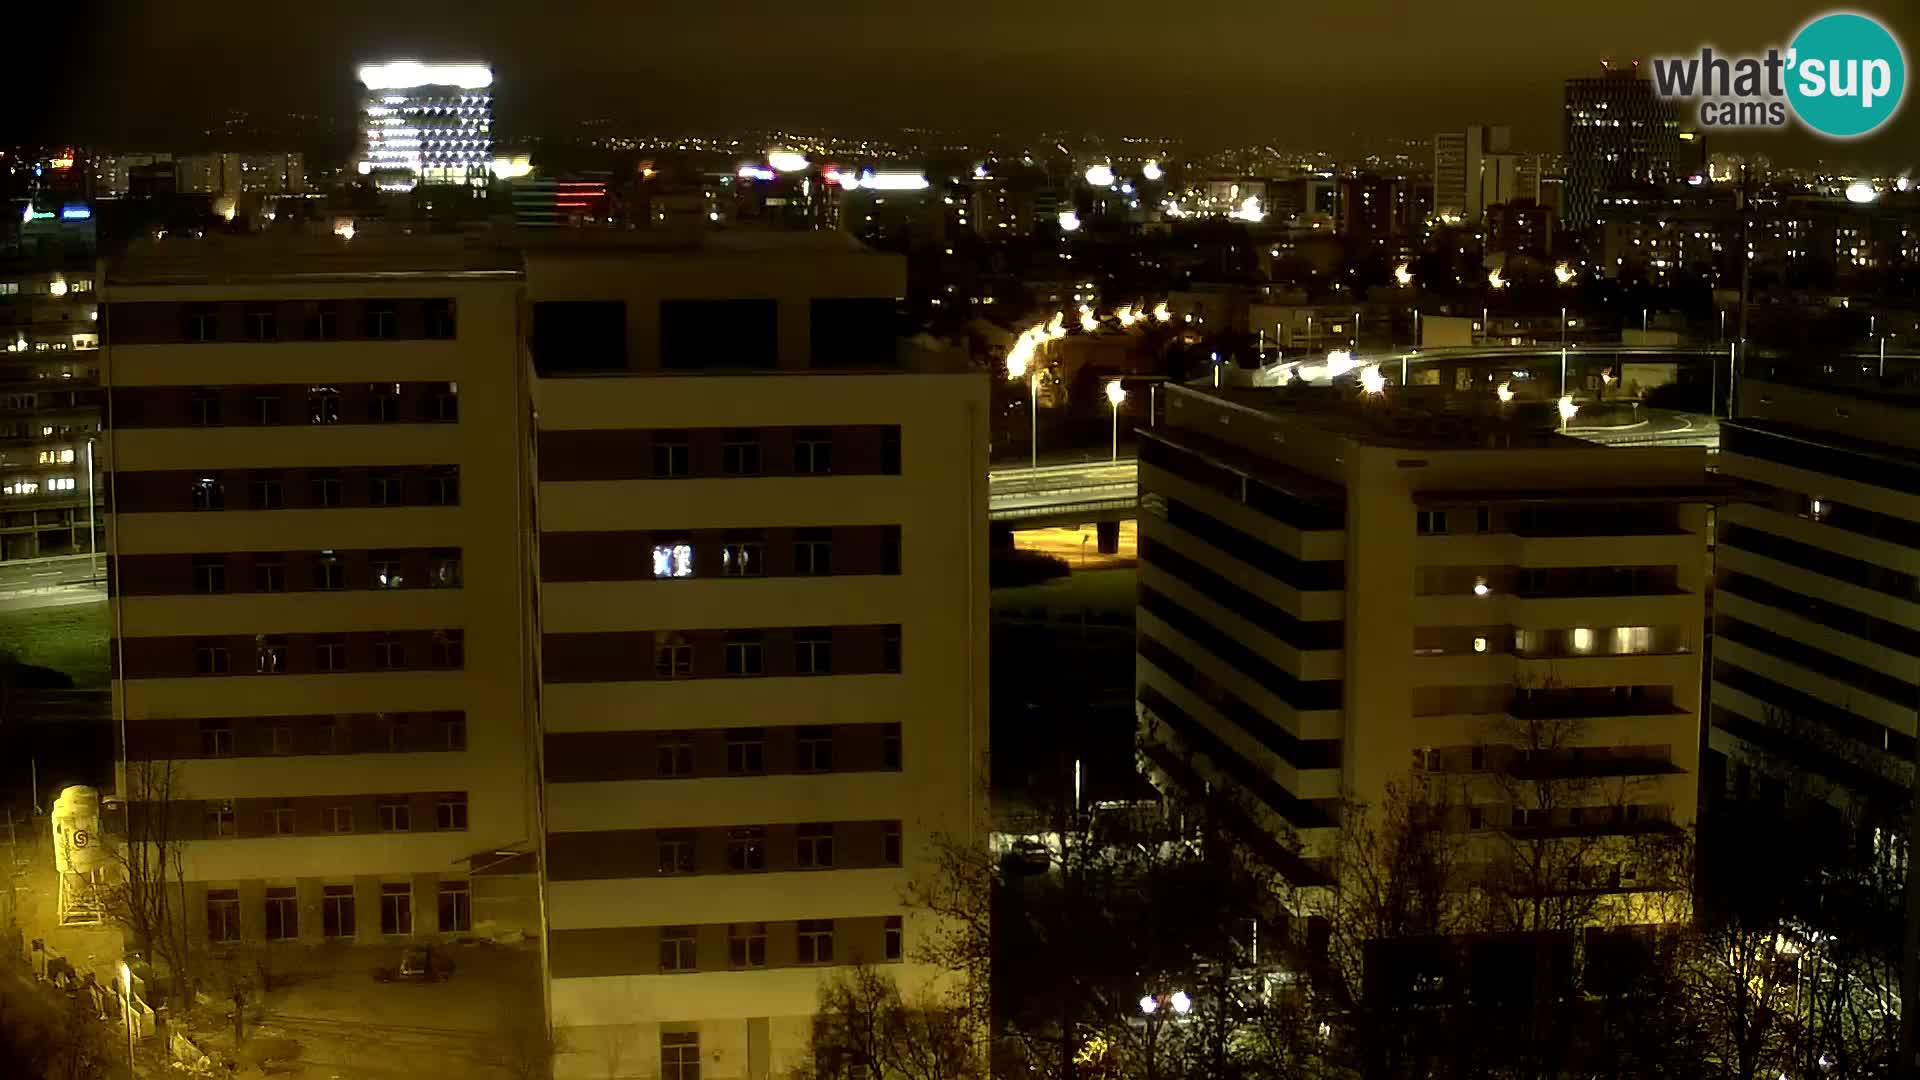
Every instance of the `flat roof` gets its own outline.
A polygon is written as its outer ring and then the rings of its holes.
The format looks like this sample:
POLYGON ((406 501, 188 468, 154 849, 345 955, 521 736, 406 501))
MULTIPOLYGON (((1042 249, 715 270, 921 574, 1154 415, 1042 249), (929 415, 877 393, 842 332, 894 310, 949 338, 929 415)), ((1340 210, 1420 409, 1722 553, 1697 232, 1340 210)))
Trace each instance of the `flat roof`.
POLYGON ((1183 391, 1292 425, 1305 426, 1364 445, 1407 450, 1502 450, 1523 449, 1596 450, 1592 443, 1560 433, 1555 402, 1515 402, 1503 405, 1489 393, 1464 394, 1439 387, 1390 387, 1380 395, 1366 395, 1352 385, 1310 385, 1295 383, 1279 387, 1184 387, 1183 391))

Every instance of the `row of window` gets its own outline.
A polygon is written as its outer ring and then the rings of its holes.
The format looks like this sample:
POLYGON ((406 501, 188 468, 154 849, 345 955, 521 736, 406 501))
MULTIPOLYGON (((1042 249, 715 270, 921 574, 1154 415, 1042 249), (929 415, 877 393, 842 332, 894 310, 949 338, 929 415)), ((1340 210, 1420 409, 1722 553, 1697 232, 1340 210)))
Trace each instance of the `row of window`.
POLYGON ((1777 585, 1762 578, 1722 568, 1716 587, 1729 593, 1782 611, 1874 644, 1890 648, 1914 657, 1920 657, 1920 631, 1860 611, 1848 606, 1777 585))
POLYGON ((312 552, 245 552, 176 556, 123 556, 109 564, 114 591, 127 595, 216 594, 429 588, 459 588, 462 584, 462 557, 460 549, 347 551, 324 549, 312 552), (182 569, 186 571, 185 582, 178 580, 182 569))
POLYGON ((1204 541, 1223 552, 1293 588, 1305 591, 1338 590, 1345 587, 1345 562, 1340 560, 1305 561, 1277 549, 1265 541, 1244 532, 1176 498, 1164 498, 1165 518, 1170 524, 1204 541))
MULTIPOLYGON (((128 677, 221 676, 241 674, 275 675, 307 673, 336 673, 357 670, 392 671, 464 668, 464 632, 458 628, 426 631, 380 631, 363 633, 302 635, 266 634, 247 637, 212 637, 191 639, 191 669, 173 670, 169 658, 136 649, 143 639, 128 640, 128 677)), ((172 639, 144 639, 166 643, 172 639)))
MULTIPOLYGON (((768 870, 768 832, 765 826, 742 826, 727 829, 724 871, 730 873, 762 873, 768 870)), ((810 823, 796 826, 792 866, 801 869, 831 869, 836 865, 835 828, 834 823, 810 823)), ((665 876, 700 874, 697 837, 694 830, 662 830, 657 834, 658 874, 665 876)), ((882 835, 881 865, 896 867, 902 864, 902 835, 900 822, 887 822, 882 835)))
POLYGON ((453 339, 457 331, 454 300, 443 298, 420 300, 377 300, 353 303, 318 301, 293 305, 261 302, 192 304, 177 308, 178 321, 170 332, 161 322, 176 306, 160 304, 111 304, 107 309, 110 326, 122 344, 146 344, 173 341, 196 343, 227 341, 273 342, 283 340, 331 341, 346 338, 389 340, 406 338, 453 339))
POLYGON ((357 717, 334 716, 243 718, 208 718, 195 721, 192 745, 169 747, 181 756, 207 758, 311 754, 380 753, 462 751, 467 747, 466 717, 462 712, 373 714, 357 717))
POLYGON ((317 828, 312 821, 303 823, 298 807, 285 800, 263 809, 257 828, 251 823, 243 829, 233 800, 217 800, 205 802, 203 836, 207 839, 226 839, 259 836, 286 836, 367 832, 396 833, 418 831, 465 831, 468 826, 468 800, 465 792, 436 795, 432 823, 415 820, 414 799, 402 795, 376 797, 373 821, 357 821, 351 803, 332 803, 319 807, 317 828))
POLYGON ((1734 549, 1745 551, 1794 567, 1910 602, 1920 602, 1920 576, 1878 565, 1784 537, 1757 527, 1743 524, 1723 524, 1718 531, 1718 542, 1734 549))
POLYGON ((1164 571, 1187 586, 1281 641, 1301 651, 1337 649, 1344 647, 1344 624, 1339 620, 1303 620, 1223 577, 1202 564, 1187 557, 1161 541, 1143 536, 1138 540, 1141 563, 1164 571))
POLYGON ((1840 477, 1908 494, 1920 494, 1920 467, 1878 454, 1851 450, 1832 445, 1832 436, 1825 442, 1817 442, 1757 428, 1745 423, 1734 423, 1723 429, 1721 451, 1724 455, 1753 457, 1798 469, 1840 477))
POLYGON ((666 429, 544 430, 539 439, 540 478, 545 481, 901 474, 901 428, 897 425, 866 426, 666 429))
POLYGON ((1341 745, 1338 739, 1304 740, 1287 730, 1201 671, 1151 634, 1141 631, 1137 640, 1139 655, 1282 760, 1297 769, 1339 768, 1341 759, 1341 745))
POLYGON ((1152 686, 1144 686, 1139 693, 1140 701, 1152 718, 1167 725, 1188 750, 1206 757, 1214 767, 1261 801, 1270 812, 1299 829, 1327 827, 1336 823, 1337 805, 1334 801, 1302 799, 1276 780, 1268 769, 1250 761, 1204 724, 1152 686))
POLYGON ((1713 660, 1712 676, 1715 682, 1747 695, 1788 717, 1817 726, 1861 748, 1892 755, 1902 761, 1911 761, 1915 748, 1915 738, 1877 723, 1823 697, 1809 694, 1721 658, 1713 660))
MULTIPOLYGON (((1220 464, 1185 446, 1176 446, 1164 437, 1143 432, 1139 454, 1140 463, 1162 470, 1242 504, 1284 524, 1299 530, 1338 530, 1345 526, 1344 504, 1331 494, 1324 500, 1301 497, 1268 482, 1220 464)), ((1245 451, 1195 431, 1180 431, 1179 441, 1204 450, 1210 456, 1222 460, 1249 456, 1245 451)), ((1277 462, 1260 461, 1258 471, 1282 476, 1292 470, 1277 462)), ((1302 485, 1324 488, 1325 482, 1301 476, 1302 485)))
MULTIPOLYGON (((656 579, 707 577, 758 577, 769 573, 767 543, 752 530, 730 533, 719 545, 717 565, 698 561, 694 543, 680 539, 656 540, 651 546, 652 576, 656 579)), ((780 569, 795 576, 827 576, 835 573, 833 528, 793 529, 793 538, 786 552, 791 558, 780 563, 780 569)), ((901 573, 900 529, 896 525, 881 530, 879 573, 890 575, 901 573)))
POLYGON ((1723 613, 1716 618, 1716 634, 1725 639, 1778 658, 1783 662, 1814 672, 1872 695, 1903 710, 1912 710, 1920 706, 1920 688, 1913 679, 1833 654, 1800 639, 1788 637, 1723 613))
POLYGON ((545 739, 547 780, 554 782, 618 779, 695 779, 705 777, 874 770, 897 771, 903 767, 900 723, 858 725, 809 725, 769 728, 753 727, 700 731, 550 733, 545 739), (638 755, 651 759, 652 771, 633 758, 638 755))
POLYGON ((167 390, 118 391, 114 394, 115 423, 122 427, 221 426, 236 424, 260 426, 356 424, 389 424, 407 422, 454 423, 459 420, 458 385, 450 382, 420 384, 380 383, 344 388, 339 385, 313 385, 300 388, 266 387, 198 387, 187 391, 184 413, 172 399, 159 397, 167 390))
POLYGON ((1422 536, 1472 532, 1482 534, 1505 531, 1522 536, 1603 536, 1660 535, 1678 530, 1677 508, 1666 505, 1583 505, 1532 507, 1500 511, 1488 506, 1452 510, 1436 509, 1416 511, 1416 532, 1422 536))
MULTIPOLYGON (((773 299, 659 300, 658 305, 658 355, 660 367, 679 370, 768 370, 781 367, 780 302, 773 299)), ((627 302, 619 300, 596 301, 541 301, 533 303, 531 347, 536 371, 542 375, 627 369, 629 363, 627 302)), ((819 298, 808 301, 810 338, 807 364, 815 369, 893 367, 899 363, 895 300, 879 298, 819 298)))
MULTIPOLYGON (((334 940, 355 939, 359 925, 353 885, 323 885, 321 901, 321 937, 334 940)), ((295 887, 268 887, 264 900, 263 923, 267 941, 295 941, 301 934, 301 915, 295 887)), ((217 944, 238 943, 242 938, 241 897, 238 890, 209 890, 207 896, 207 931, 209 941, 217 944)), ((472 929, 472 907, 470 886, 466 881, 441 881, 436 889, 437 929, 443 933, 466 932, 472 929)), ((413 887, 406 883, 382 883, 379 898, 379 924, 382 935, 409 935, 414 932, 413 887)))
MULTIPOLYGON (((694 926, 661 927, 659 965, 662 973, 684 973, 720 969, 720 965, 709 961, 703 969, 698 948, 698 933, 694 926)), ((739 923, 727 925, 727 969, 739 970, 767 967, 768 923, 739 923)), ((812 919, 793 922, 796 962, 803 965, 835 964, 835 921, 831 919, 812 919)), ((883 960, 899 961, 903 954, 903 920, 901 916, 888 916, 884 924, 883 960)))
POLYGON ((549 682, 629 681, 647 678, 673 680, 718 677, 744 678, 849 674, 898 674, 902 671, 903 651, 901 629, 897 624, 879 627, 814 627, 696 631, 667 631, 606 633, 549 633, 544 637, 542 667, 549 682), (636 667, 632 644, 650 643, 652 670, 636 667))
POLYGON ((1148 586, 1139 587, 1138 603, 1141 610, 1154 616, 1225 663, 1293 709, 1304 711, 1339 709, 1342 704, 1343 686, 1341 680, 1304 680, 1287 671, 1210 620, 1189 610, 1172 598, 1148 586))
MULTIPOLYGON (((255 470, 247 483, 247 503, 234 509, 271 510, 294 508, 387 507, 410 506, 457 506, 460 502, 459 466, 449 465, 409 471, 368 469, 307 470, 304 486, 296 486, 278 472, 255 470)), ((229 510, 226 479, 204 475, 187 478, 187 508, 198 511, 229 510)), ((155 497, 152 504, 122 497, 120 501, 125 512, 162 511, 182 508, 171 501, 155 497)))

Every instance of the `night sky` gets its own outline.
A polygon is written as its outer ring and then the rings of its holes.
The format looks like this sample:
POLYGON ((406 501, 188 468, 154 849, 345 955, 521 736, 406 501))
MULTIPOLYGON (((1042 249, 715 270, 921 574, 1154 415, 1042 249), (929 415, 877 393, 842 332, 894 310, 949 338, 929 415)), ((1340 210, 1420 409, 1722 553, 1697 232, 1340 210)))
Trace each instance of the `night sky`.
MULTIPOLYGON (((52 109, 5 111, 0 138, 70 131, 82 139, 173 142, 227 109, 352 114, 354 62, 388 56, 492 61, 503 130, 563 134, 575 120, 604 116, 628 131, 787 125, 852 129, 912 126, 1027 132, 1046 127, 1325 147, 1346 153, 1480 119, 1512 122, 1521 149, 1559 150, 1562 79, 1598 68, 1599 59, 1782 45, 1810 16, 1842 6, 1780 0, 1683 0, 1546 3, 1536 0, 1428 3, 1423 0, 1272 0, 1259 4, 1195 5, 1156 0, 1094 0, 1077 4, 845 0, 825 5, 739 0, 718 4, 591 0, 389 0, 250 5, 224 0, 96 1, 54 12, 69 63, 53 75, 33 75, 16 93, 62 87, 52 109), (91 22, 92 54, 74 30, 91 22)), ((1862 143, 1839 147, 1778 134, 1726 144, 1800 161, 1816 156, 1896 161, 1920 156, 1920 112, 1910 102, 1895 123, 1862 143)), ((1862 0, 1849 6, 1889 21, 1907 48, 1910 73, 1920 48, 1920 14, 1912 0, 1862 0)))

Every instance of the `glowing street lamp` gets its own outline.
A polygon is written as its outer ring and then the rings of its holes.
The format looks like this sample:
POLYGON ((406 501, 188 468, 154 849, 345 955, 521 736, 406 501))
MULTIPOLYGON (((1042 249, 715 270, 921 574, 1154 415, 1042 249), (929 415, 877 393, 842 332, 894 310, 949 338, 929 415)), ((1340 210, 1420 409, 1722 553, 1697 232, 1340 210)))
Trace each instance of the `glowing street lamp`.
POLYGON ((1359 377, 1361 386, 1364 392, 1369 395, 1379 395, 1384 393, 1386 381, 1384 376, 1377 365, 1368 365, 1360 371, 1359 377))
POLYGON ((1159 1006, 1159 1002, 1158 998, 1152 995, 1145 995, 1139 1001, 1139 1006, 1143 1015, 1152 1016, 1157 1012, 1159 1006))
POLYGON ((1096 188, 1109 188, 1115 183, 1115 175, 1110 165, 1103 163, 1089 167, 1084 174, 1084 178, 1089 185, 1096 188))
POLYGON ((1091 306, 1083 305, 1079 310, 1079 321, 1080 329, 1085 333, 1095 333, 1098 329, 1098 321, 1095 317, 1091 306))
POLYGON ((1192 999, 1183 991, 1176 991, 1169 997, 1169 1002, 1175 1013, 1182 1015, 1189 1013, 1192 1007, 1192 999))
POLYGON ((1157 160, 1148 160, 1143 166, 1141 172, 1142 177, 1149 181, 1156 181, 1162 178, 1163 170, 1157 160))
POLYGON ((1118 429, 1118 410, 1126 398, 1127 394, 1120 379, 1114 379, 1107 384, 1105 391, 1107 399, 1112 407, 1113 419, 1112 453, 1111 460, 1117 463, 1118 429))
POLYGON ((1574 269, 1568 263, 1559 263, 1554 269, 1554 274, 1558 283, 1564 286, 1572 284, 1576 276, 1574 269))
POLYGON ((1163 301, 1156 304, 1152 311, 1153 318, 1158 322, 1165 323, 1171 321, 1172 316, 1168 304, 1163 301))
POLYGON ((1499 400, 1503 405, 1511 402, 1515 396, 1511 386, 1510 382, 1501 382, 1496 389, 1496 394, 1499 400))
POLYGON ((1076 212, 1069 210, 1060 212, 1057 217, 1058 224, 1062 231, 1071 233, 1077 231, 1081 226, 1081 220, 1076 212))
POLYGON ((1488 283, 1490 288, 1495 291, 1505 288, 1507 283, 1502 273, 1499 269, 1494 269, 1489 272, 1488 277, 1488 283))
MULTIPOLYGON (((1058 325, 1061 317, 1056 314, 1053 324, 1037 324, 1023 332, 1005 356, 1009 380, 1017 380, 1025 376, 1029 382, 1030 400, 1030 439, 1031 467, 1037 469, 1037 386, 1039 375, 1037 353, 1040 345, 1050 338, 1049 330, 1058 325)), ((1064 335, 1064 328, 1058 332, 1064 335)))
POLYGON ((1398 286, 1407 287, 1413 284, 1414 276, 1410 269, 1409 264, 1401 263, 1394 269, 1394 276, 1398 286))
POLYGON ((1865 181, 1856 181, 1848 186, 1845 190, 1845 196, 1848 201, 1855 204, 1867 204, 1875 202, 1879 197, 1879 193, 1872 184, 1865 181))
POLYGON ((1573 400, 1571 395, 1560 397, 1557 408, 1561 421, 1561 427, 1564 432, 1567 425, 1579 411, 1579 407, 1573 400))

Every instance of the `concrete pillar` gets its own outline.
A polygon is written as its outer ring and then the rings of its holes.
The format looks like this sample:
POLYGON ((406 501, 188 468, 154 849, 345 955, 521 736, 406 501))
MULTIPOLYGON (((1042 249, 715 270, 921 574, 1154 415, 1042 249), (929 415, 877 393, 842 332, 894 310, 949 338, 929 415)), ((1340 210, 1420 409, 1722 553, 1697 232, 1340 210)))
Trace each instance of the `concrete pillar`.
POLYGON ((1100 554, 1113 555, 1118 554, 1120 525, 1119 521, 1104 521, 1096 523, 1096 537, 1097 549, 1100 554))
POLYGON ((259 878, 239 881, 241 942, 251 945, 265 944, 265 882, 259 878))
POLYGON ((355 943, 366 945, 378 945, 384 940, 381 931, 381 880, 373 876, 359 875, 354 878, 355 924, 355 943))
POLYGON ((433 871, 411 874, 413 936, 417 938, 432 938, 439 932, 438 919, 438 889, 439 875, 433 871))
POLYGON ((302 944, 324 944, 324 912, 323 908, 324 884, 322 879, 314 877, 301 877, 296 880, 296 903, 298 914, 298 939, 302 944))
POLYGON ((1011 525, 1003 523, 990 523, 989 527, 990 535, 990 550, 999 551, 1009 551, 1014 549, 1014 531, 1011 525))

